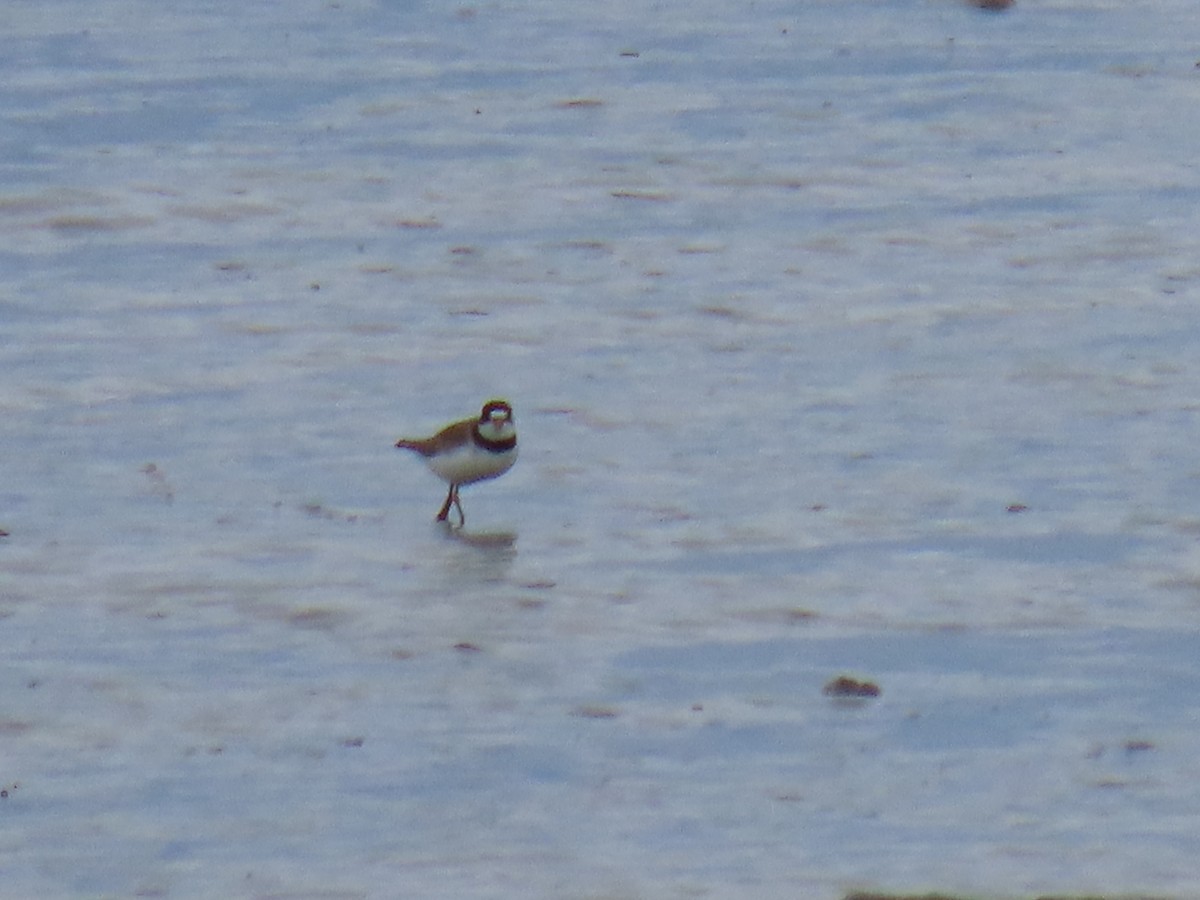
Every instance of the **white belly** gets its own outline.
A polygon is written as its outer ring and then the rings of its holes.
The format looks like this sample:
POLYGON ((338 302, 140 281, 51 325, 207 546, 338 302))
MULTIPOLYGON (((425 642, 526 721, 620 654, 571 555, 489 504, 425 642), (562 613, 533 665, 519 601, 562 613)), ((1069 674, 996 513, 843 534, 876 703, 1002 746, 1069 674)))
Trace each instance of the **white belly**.
POLYGON ((426 460, 430 469, 447 483, 462 485, 497 477, 512 467, 517 457, 517 447, 500 453, 490 452, 470 443, 450 453, 439 454, 426 460))

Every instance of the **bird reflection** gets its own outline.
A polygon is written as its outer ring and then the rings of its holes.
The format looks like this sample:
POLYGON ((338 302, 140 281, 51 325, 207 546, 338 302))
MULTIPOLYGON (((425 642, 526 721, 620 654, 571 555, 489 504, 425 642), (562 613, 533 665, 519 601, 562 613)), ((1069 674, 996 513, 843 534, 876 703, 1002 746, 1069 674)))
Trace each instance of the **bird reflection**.
POLYGON ((517 532, 504 530, 478 531, 469 531, 461 526, 454 526, 447 522, 443 521, 437 524, 446 538, 482 550, 511 550, 515 555, 515 547, 517 539, 517 532))
POLYGON ((446 523, 438 523, 438 527, 446 541, 447 552, 444 556, 442 569, 447 584, 463 588, 473 584, 494 584, 506 580, 517 555, 516 543, 518 535, 512 531, 469 531, 462 527, 451 526, 446 523))

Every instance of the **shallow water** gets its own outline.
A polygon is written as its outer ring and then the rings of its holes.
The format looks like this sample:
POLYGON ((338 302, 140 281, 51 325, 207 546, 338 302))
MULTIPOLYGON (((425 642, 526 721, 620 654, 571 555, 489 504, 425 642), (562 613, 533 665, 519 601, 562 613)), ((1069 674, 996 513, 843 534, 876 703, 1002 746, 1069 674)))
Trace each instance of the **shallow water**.
POLYGON ((837 897, 854 888, 1031 894, 1101 891, 1200 897, 1194 642, 1200 620, 1197 299, 1197 31, 1184 3, 1027 2, 993 15, 948 0, 671 5, 550 3, 446 8, 375 1, 239 8, 107 1, 12 6, 0 81, 0 529, 0 784, 0 873, 11 896, 837 897), (523 449, 511 474, 464 490, 465 530, 432 524, 444 486, 391 442, 469 414, 496 394, 513 400, 523 449), (823 697, 821 686, 843 672, 878 683, 881 698, 855 705, 823 697))

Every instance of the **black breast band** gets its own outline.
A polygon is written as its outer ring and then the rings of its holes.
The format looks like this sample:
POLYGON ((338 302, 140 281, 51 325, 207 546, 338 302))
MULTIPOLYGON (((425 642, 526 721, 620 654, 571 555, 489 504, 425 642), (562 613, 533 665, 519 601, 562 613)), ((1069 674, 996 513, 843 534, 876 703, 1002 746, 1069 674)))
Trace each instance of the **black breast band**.
POLYGON ((516 447, 516 434, 506 438, 497 440, 493 439, 485 438, 482 434, 478 425, 475 425, 473 429, 473 439, 476 445, 489 452, 498 454, 506 452, 516 447))

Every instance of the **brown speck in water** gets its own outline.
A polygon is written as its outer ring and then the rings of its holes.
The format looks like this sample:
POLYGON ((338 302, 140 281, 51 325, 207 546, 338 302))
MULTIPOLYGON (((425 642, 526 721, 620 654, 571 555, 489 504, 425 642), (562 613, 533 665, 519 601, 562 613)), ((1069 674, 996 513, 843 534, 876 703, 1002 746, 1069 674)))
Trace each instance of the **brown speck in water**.
POLYGON ((664 192, 641 190, 624 189, 611 191, 611 196, 617 199, 626 199, 657 202, 666 202, 672 199, 670 195, 664 192))
POLYGON ((330 630, 335 627, 340 617, 337 611, 315 607, 306 607, 291 612, 286 618, 289 623, 298 627, 317 630, 330 630))
POLYGON ((425 219, 402 219, 395 222, 396 227, 404 229, 434 229, 442 227, 440 222, 435 217, 430 217, 425 219))
POLYGON ((50 219, 46 224, 52 230, 63 232, 109 232, 123 230, 136 227, 143 227, 152 224, 152 220, 144 217, 107 217, 88 215, 64 215, 50 219))
POLYGON ((838 698, 871 698, 880 696, 881 690, 875 683, 868 681, 862 681, 846 676, 840 676, 826 683, 822 692, 827 696, 838 698))

